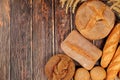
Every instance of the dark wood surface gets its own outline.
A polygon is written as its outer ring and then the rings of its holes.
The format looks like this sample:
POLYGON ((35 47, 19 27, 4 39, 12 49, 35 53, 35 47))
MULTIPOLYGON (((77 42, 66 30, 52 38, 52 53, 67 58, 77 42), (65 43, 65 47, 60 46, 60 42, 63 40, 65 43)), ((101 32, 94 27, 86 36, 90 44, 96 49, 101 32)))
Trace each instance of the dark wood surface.
MULTIPOLYGON (((60 46, 61 43, 72 30, 75 29, 74 20, 74 16, 71 12, 71 10, 70 10, 67 15, 65 12, 65 8, 61 8, 61 6, 59 2, 59 0, 0 0, 0 80, 47 80, 47 79, 44 73, 44 67, 49 58, 54 55, 59 53, 63 53, 60 46)), ((94 41, 93 43, 102 49, 103 40, 99 40, 101 41, 94 41)))

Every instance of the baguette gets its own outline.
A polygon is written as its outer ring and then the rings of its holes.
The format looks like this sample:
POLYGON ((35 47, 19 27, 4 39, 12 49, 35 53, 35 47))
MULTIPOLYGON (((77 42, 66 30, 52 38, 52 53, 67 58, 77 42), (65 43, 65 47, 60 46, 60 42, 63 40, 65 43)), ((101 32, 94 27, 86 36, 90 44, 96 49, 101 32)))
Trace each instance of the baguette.
POLYGON ((117 25, 116 25, 114 29, 112 31, 108 37, 107 41, 106 42, 103 50, 103 54, 101 60, 101 66, 105 68, 107 67, 111 60, 112 59, 117 47, 119 41, 120 29, 120 24, 119 24, 117 25))
POLYGON ((119 73, 120 67, 120 46, 119 46, 115 54, 115 55, 112 60, 109 66, 108 65, 107 74, 107 80, 114 80, 117 75, 118 71, 119 73))

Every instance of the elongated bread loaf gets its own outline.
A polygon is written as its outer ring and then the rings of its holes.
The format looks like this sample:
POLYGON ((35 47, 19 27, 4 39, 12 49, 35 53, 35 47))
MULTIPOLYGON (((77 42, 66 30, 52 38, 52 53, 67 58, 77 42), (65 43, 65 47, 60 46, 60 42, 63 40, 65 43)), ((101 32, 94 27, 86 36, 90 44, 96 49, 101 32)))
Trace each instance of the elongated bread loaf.
POLYGON ((119 46, 110 64, 108 67, 107 72, 107 80, 114 80, 116 76, 120 69, 120 46, 119 46))
POLYGON ((108 37, 107 41, 106 42, 103 50, 103 54, 101 60, 101 66, 105 68, 106 67, 107 67, 111 60, 112 59, 117 47, 119 41, 120 29, 120 24, 117 24, 108 37))
POLYGON ((102 55, 102 51, 98 48, 95 46, 85 38, 79 33, 75 30, 73 30, 63 42, 62 41, 61 47, 64 52, 69 56, 75 60, 79 63, 85 68, 88 70, 89 70, 94 66, 97 61, 101 56, 102 55))

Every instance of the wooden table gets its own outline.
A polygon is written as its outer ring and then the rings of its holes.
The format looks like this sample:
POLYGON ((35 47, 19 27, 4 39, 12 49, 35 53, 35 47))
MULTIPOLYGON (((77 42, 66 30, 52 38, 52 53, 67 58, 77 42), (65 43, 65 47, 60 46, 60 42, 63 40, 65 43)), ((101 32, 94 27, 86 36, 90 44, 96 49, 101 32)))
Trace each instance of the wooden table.
MULTIPOLYGON (((70 32, 74 29, 75 29, 74 20, 74 16, 71 12, 71 11, 67 14, 65 13, 65 9, 66 8, 62 9, 60 3, 59 5, 59 0, 0 0, 0 80, 47 80, 47 79, 44 73, 44 67, 46 63, 51 56, 56 54, 59 53, 63 53, 60 46, 61 43, 70 32)), ((103 40, 98 40, 100 41, 93 41, 96 46, 102 49, 103 40)))

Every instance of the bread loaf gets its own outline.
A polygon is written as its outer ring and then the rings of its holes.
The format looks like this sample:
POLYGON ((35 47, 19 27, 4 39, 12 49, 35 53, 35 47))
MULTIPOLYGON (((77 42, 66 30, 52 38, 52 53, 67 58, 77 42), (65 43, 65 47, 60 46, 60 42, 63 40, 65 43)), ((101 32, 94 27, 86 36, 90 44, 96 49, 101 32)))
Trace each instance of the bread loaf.
POLYGON ((71 60, 67 55, 63 54, 58 54, 54 56, 50 58, 50 59, 45 66, 45 71, 46 75, 48 78, 48 80, 71 80, 74 74, 75 70, 75 65, 73 61, 72 62, 72 58, 71 60))
POLYGON ((120 46, 119 46, 110 64, 107 69, 107 80, 114 80, 116 76, 120 69, 120 46))
POLYGON ((101 66, 105 68, 107 67, 111 60, 112 59, 117 47, 119 41, 120 29, 120 24, 117 24, 108 37, 107 41, 106 42, 103 50, 103 54, 101 60, 101 66))
POLYGON ((91 40, 96 40, 104 38, 109 34, 114 25, 115 19, 115 18, 114 14, 110 8, 100 1, 96 0, 89 0, 91 1, 84 2, 78 9, 76 13, 75 19, 75 23, 76 27, 83 36, 91 40))
POLYGON ((105 69, 100 66, 97 66, 93 68, 90 72, 90 73, 92 80, 104 80, 106 77, 106 71, 104 70, 105 69))
POLYGON ((90 74, 87 70, 83 68, 79 68, 79 70, 78 68, 75 74, 74 80, 90 80, 90 74))
POLYGON ((69 56, 75 60, 79 63, 85 68, 88 70, 89 70, 94 66, 97 61, 101 56, 102 55, 102 51, 99 49, 86 39, 79 33, 75 30, 73 30, 63 42, 62 41, 61 47, 64 52, 69 56))

